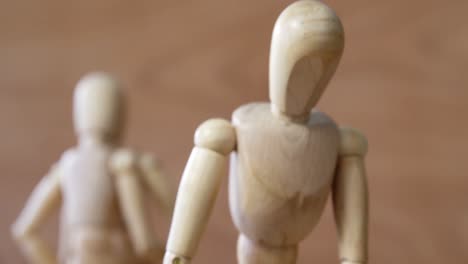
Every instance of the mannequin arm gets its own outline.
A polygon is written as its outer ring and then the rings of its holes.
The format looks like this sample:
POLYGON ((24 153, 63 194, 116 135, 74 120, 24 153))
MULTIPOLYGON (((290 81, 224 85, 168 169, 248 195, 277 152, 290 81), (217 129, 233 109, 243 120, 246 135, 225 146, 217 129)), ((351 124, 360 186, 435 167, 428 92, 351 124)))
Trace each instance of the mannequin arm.
POLYGON ((162 168, 159 163, 155 160, 153 156, 149 154, 144 154, 139 160, 139 166, 142 176, 143 182, 148 188, 152 195, 162 207, 167 214, 172 214, 174 205, 175 195, 173 189, 170 185, 168 180, 165 176, 162 168))
POLYGON ((230 123, 224 120, 218 119, 213 119, 205 122, 198 128, 195 134, 195 146, 192 151, 184 171, 179 188, 165 255, 163 264, 182 263, 189 263, 194 255, 207 223, 219 189, 223 172, 225 171, 227 156, 234 148, 236 139, 234 129, 230 123))
POLYGON ((60 179, 59 166, 55 165, 51 169, 49 173, 40 181, 31 194, 24 208, 12 227, 12 232, 13 236, 19 245, 23 253, 30 263, 45 264, 57 263, 55 255, 45 242, 37 234, 38 230, 47 218, 59 205, 61 200, 60 179))
POLYGON ((342 264, 362 264, 367 262, 368 216, 368 196, 367 183, 364 162, 364 156, 367 151, 367 140, 361 133, 353 129, 347 128, 341 129, 341 138, 340 155, 333 188, 333 202, 339 242, 339 253, 342 264))
POLYGON ((128 230, 133 247, 138 257, 142 259, 162 259, 162 250, 160 246, 154 238, 153 231, 146 213, 143 188, 136 164, 137 160, 135 154, 130 151, 124 150, 119 150, 112 157, 110 167, 116 177, 116 186, 120 204, 122 211, 128 230))

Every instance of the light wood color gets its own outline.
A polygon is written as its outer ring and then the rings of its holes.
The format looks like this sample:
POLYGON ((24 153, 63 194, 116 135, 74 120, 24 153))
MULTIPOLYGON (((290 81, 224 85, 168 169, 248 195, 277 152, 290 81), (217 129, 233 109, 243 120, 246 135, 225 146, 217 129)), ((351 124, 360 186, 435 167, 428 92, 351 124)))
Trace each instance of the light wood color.
POLYGON ((232 155, 229 188, 231 215, 238 230, 253 241, 262 243, 271 247, 285 247, 294 246, 304 239, 317 223, 321 215, 332 184, 340 137, 335 123, 327 116, 320 112, 312 112, 307 123, 298 123, 279 119, 271 112, 268 104, 255 103, 240 107, 233 113, 233 123, 236 129, 237 139, 237 152, 232 155))
POLYGON ((317 1, 310 1, 305 0, 295 2, 283 11, 276 21, 273 32, 270 51, 269 72, 269 93, 272 106, 278 113, 297 118, 307 119, 310 110, 318 101, 321 95, 335 71, 342 54, 344 42, 344 34, 340 20, 329 7, 317 1))
POLYGON ((340 21, 332 10, 319 1, 303 0, 292 4, 284 10, 277 20, 273 33, 270 57, 270 93, 271 103, 253 103, 240 106, 232 115, 232 124, 218 119, 210 120, 200 126, 195 135, 195 145, 183 174, 179 190, 164 263, 191 262, 209 218, 219 187, 226 155, 231 152, 229 186, 229 202, 232 219, 239 233, 237 250, 238 264, 280 263, 285 264, 295 264, 299 245, 316 226, 322 214, 330 191, 335 197, 336 215, 340 238, 339 252, 342 263, 367 263, 367 191, 364 168, 362 163, 365 138, 358 131, 346 129, 341 131, 332 119, 314 107, 334 72, 342 53, 343 45, 343 33, 340 21), (354 159, 355 152, 360 155, 354 159))
MULTIPOLYGON (((143 157, 131 151, 118 148, 123 121, 122 116, 124 112, 122 96, 118 82, 108 74, 100 73, 93 73, 82 78, 76 87, 74 101, 74 120, 79 141, 77 146, 65 152, 61 159, 48 175, 44 177, 34 190, 20 215, 12 227, 12 232, 26 258, 32 263, 101 263, 117 263, 128 264, 132 263, 161 262, 164 245, 155 238, 144 202, 144 189, 149 188, 158 199, 162 196, 157 193, 159 189, 154 187, 168 185, 164 183, 158 184, 153 181, 164 181, 165 179, 146 153, 143 157), (57 258, 40 238, 38 233, 50 214, 62 203, 60 227, 59 253, 57 258), (151 178, 157 174, 156 180, 151 178)), ((162 195, 166 207, 171 208, 170 189, 166 189, 162 195)))
POLYGON ((83 77, 77 84, 74 95, 74 104, 73 119, 76 133, 79 137, 79 141, 92 141, 97 139, 111 143, 116 143, 122 130, 124 114, 124 107, 122 99, 121 88, 119 84, 115 79, 108 75, 103 73, 93 73, 83 77))
POLYGON ((359 132, 350 128, 342 128, 341 133, 340 156, 334 182, 333 202, 339 240, 339 253, 341 260, 345 263, 366 263, 367 259, 368 240, 368 197, 367 182, 364 163, 364 157, 367 152, 367 139, 359 132))
POLYGON ((166 249, 167 253, 164 259, 164 263, 169 264, 180 262, 188 263, 196 251, 198 244, 207 222, 221 183, 222 174, 226 166, 227 159, 226 155, 232 151, 235 145, 235 132, 231 124, 225 120, 215 119, 206 121, 206 122, 200 125, 195 134, 195 146, 191 154, 183 174, 178 191, 177 199, 166 249))
POLYGON ((273 247, 252 241, 244 235, 240 235, 238 239, 237 246, 237 257, 238 263, 264 263, 275 264, 292 263, 296 263, 297 255, 298 251, 296 245, 284 247, 273 247))
MULTIPOLYGON (((120 150, 113 154, 110 164, 112 172, 117 175, 116 184, 116 188, 122 215, 127 227, 128 234, 132 243, 134 252, 142 259, 148 261, 161 261, 163 256, 163 251, 161 251, 163 245, 155 239, 154 232, 145 207, 144 182, 141 176, 138 166, 138 156, 130 151, 126 150, 120 150)), ((153 175, 147 175, 145 178, 153 175)), ((162 180, 161 178, 156 180, 162 180)))

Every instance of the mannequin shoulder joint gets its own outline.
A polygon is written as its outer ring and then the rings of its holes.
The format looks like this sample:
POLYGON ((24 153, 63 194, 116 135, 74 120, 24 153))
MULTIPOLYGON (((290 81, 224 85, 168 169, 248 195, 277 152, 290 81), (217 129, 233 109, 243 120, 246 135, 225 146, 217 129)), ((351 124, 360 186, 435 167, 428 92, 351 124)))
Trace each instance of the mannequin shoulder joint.
POLYGON ((111 156, 109 162, 110 169, 116 174, 118 175, 131 171, 135 170, 137 167, 138 158, 136 153, 133 151, 129 149, 119 149, 114 152, 111 156))
POLYGON ((363 133, 355 129, 347 127, 341 127, 340 130, 340 139, 341 137, 340 143, 339 152, 341 156, 350 156, 352 155, 365 156, 367 152, 368 146, 367 140, 363 133))
POLYGON ((235 130, 231 123, 223 119, 211 119, 202 123, 197 129, 195 133, 194 140, 196 146, 199 147, 210 149, 223 155, 227 155, 229 153, 234 150, 236 143, 236 135, 235 130))

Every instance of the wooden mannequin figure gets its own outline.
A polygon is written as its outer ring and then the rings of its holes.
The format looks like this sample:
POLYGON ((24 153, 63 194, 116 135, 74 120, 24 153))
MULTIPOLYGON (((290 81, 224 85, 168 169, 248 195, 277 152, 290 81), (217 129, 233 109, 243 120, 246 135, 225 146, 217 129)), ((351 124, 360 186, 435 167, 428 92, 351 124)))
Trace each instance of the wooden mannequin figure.
POLYGON ((161 263, 165 247, 154 236, 144 203, 146 189, 167 210, 172 211, 173 203, 173 195, 167 187, 167 181, 163 175, 160 167, 149 154, 139 155, 127 149, 119 149, 119 141, 123 123, 123 100, 119 85, 113 78, 103 73, 93 73, 81 79, 76 88, 74 96, 74 123, 78 139, 77 146, 65 152, 61 159, 41 181, 36 187, 19 217, 12 227, 13 234, 24 254, 30 263, 45 264, 55 263, 78 264, 106 264, 161 263), (38 230, 51 212, 62 202, 58 259, 39 237, 38 230))
MULTIPOLYGON (((229 204, 234 223, 239 232, 237 251, 238 262, 242 264, 291 264, 296 262, 299 243, 307 236, 316 225, 322 213, 328 196, 331 191, 339 238, 339 252, 341 263, 367 263, 367 186, 363 159, 367 149, 367 139, 356 130, 349 128, 339 128, 332 119, 323 113, 313 109, 335 71, 342 53, 344 42, 343 30, 339 19, 331 9, 319 1, 303 0, 292 4, 284 10, 277 20, 273 33, 270 53, 269 76, 270 103, 253 103, 241 106, 232 114, 232 123, 221 119, 209 120, 200 125, 195 134, 195 145, 185 168, 180 185, 163 263, 189 263, 194 255, 207 222, 219 188, 228 155, 230 154, 229 204)), ((213 261, 219 263, 224 262, 218 259, 213 261)))

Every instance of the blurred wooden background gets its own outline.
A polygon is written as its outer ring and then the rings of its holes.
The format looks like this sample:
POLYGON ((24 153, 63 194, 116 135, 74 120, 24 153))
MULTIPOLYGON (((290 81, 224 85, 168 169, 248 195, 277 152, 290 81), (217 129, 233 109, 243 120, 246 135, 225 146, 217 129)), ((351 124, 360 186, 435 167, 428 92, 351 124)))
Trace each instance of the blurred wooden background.
MULTIPOLYGON (((75 143, 71 120, 71 97, 74 84, 85 73, 97 70, 108 71, 118 76, 125 85, 130 109, 126 143, 131 146, 153 151, 163 158, 173 183, 177 184, 192 145, 193 131, 200 122, 211 117, 229 118, 232 110, 246 102, 267 100, 267 69, 270 35, 276 16, 292 1, 212 1, 131 1, 127 0, 77 1, 3 1, 0 5, 0 205, 0 263, 24 263, 9 237, 9 226, 17 215, 34 185, 64 150, 75 143)), ((319 107, 340 122, 361 129, 367 134, 370 144, 367 164, 371 196, 370 263, 468 263, 468 125, 466 117, 468 113, 468 36, 467 1, 404 0, 388 1, 357 0, 353 1, 327 1, 341 17, 346 30, 346 48, 342 62, 319 107)), ((235 243, 237 236, 230 219, 227 203, 225 181, 207 230, 194 263, 235 263, 235 243)), ((329 207, 316 230, 301 246, 299 263, 337 263, 335 230, 329 207)), ((54 242, 56 222, 55 217, 45 228, 45 236, 54 242)), ((161 227, 160 236, 166 236, 167 227, 161 227)), ((168 223, 158 217, 157 224, 163 226, 168 223)))

